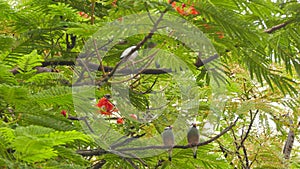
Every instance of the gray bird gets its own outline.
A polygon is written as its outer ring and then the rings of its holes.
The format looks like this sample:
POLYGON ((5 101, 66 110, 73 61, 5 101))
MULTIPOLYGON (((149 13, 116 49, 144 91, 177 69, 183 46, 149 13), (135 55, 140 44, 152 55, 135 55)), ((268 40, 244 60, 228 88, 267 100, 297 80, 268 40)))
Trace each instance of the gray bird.
POLYGON ((172 148, 174 145, 174 135, 172 129, 172 128, 173 127, 169 126, 165 128, 163 133, 162 134, 163 141, 165 146, 169 146, 171 148, 168 151, 168 156, 170 162, 172 159, 172 148))
POLYGON ((191 146, 195 146, 193 147, 192 148, 193 152, 193 156, 196 160, 197 156, 197 146, 194 145, 197 145, 199 142, 199 136, 200 138, 199 129, 198 131, 197 127, 195 123, 193 123, 191 128, 189 130, 187 134, 187 136, 188 144, 191 146))
MULTIPOLYGON (((135 47, 136 49, 136 46, 133 46, 129 47, 123 51, 120 57, 120 59, 122 59, 130 53, 128 52, 131 52, 135 47)), ((133 61, 138 55, 138 51, 137 50, 135 51, 130 55, 127 57, 127 60, 132 61, 133 63, 133 61)))

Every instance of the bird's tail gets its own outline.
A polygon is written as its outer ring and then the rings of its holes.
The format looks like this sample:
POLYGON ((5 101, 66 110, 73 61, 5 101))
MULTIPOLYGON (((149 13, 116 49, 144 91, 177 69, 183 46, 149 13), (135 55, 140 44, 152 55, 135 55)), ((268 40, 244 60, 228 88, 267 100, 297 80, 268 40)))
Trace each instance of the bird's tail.
POLYGON ((168 157, 169 161, 172 161, 172 149, 169 149, 168 152, 168 157))
POLYGON ((192 148, 193 152, 193 156, 196 160, 197 156, 197 146, 193 147, 192 148))

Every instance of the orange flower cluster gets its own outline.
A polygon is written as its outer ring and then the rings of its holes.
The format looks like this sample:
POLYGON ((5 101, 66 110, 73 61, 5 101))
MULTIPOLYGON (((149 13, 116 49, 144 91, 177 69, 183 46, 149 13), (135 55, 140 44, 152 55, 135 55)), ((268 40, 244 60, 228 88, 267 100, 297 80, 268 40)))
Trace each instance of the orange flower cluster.
POLYGON ((97 107, 101 108, 100 109, 100 113, 104 115, 112 115, 112 112, 117 110, 113 104, 105 97, 101 98, 98 102, 97 107))
POLYGON ((219 39, 223 39, 225 37, 223 32, 216 32, 216 34, 217 34, 219 39))
MULTIPOLYGON (((191 7, 186 8, 186 4, 182 3, 181 5, 177 6, 175 1, 173 2, 171 3, 173 4, 171 4, 174 9, 181 15, 185 16, 192 15, 197 15, 201 13, 199 12, 195 9, 193 5, 189 6, 191 7)), ((170 4, 170 0, 169 0, 169 2, 170 4)))
MULTIPOLYGON (((117 112, 119 111, 115 106, 114 104, 110 102, 109 97, 104 96, 104 97, 101 98, 96 105, 96 106, 100 108, 99 113, 103 115, 109 115, 107 116, 113 115, 113 112, 117 112)), ((118 124, 124 124, 125 122, 125 121, 124 117, 117 117, 116 122, 118 124)), ((137 120, 137 115, 133 114, 130 114, 129 116, 134 119, 137 120)))
POLYGON ((117 118, 117 122, 116 120, 117 124, 124 124, 124 119, 121 117, 117 118))
POLYGON ((87 19, 88 17, 89 19, 89 15, 82 11, 78 12, 78 16, 79 15, 82 17, 87 19))
MULTIPOLYGON (((113 115, 113 112, 117 112, 119 111, 115 106, 113 103, 111 103, 109 99, 111 97, 106 95, 100 99, 96 105, 96 106, 100 108, 99 113, 103 115, 109 115, 107 116, 113 115)), ((76 119, 76 120, 81 119, 77 117, 69 116, 67 110, 61 110, 60 114, 67 118, 69 118, 73 120, 76 119)), ((119 124, 124 124, 125 122, 125 118, 123 117, 117 117, 116 119, 116 123, 119 124)), ((137 120, 137 115, 133 114, 130 114, 129 116, 134 119, 137 120)))

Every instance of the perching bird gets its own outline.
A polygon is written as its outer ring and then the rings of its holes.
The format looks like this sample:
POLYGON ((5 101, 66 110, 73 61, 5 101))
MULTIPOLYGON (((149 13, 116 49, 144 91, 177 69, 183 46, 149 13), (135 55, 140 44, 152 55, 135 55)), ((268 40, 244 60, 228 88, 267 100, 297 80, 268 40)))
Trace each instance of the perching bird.
MULTIPOLYGON (((129 47, 123 51, 120 57, 120 59, 122 59, 129 54, 129 52, 135 48, 136 48, 136 46, 132 46, 130 47, 129 47)), ((138 50, 134 51, 131 55, 127 57, 127 60, 133 61, 138 55, 138 51, 136 51, 138 50)))
POLYGON ((192 146, 195 146, 193 147, 192 148, 193 152, 193 156, 196 160, 197 156, 197 146, 194 145, 197 145, 199 142, 199 136, 200 138, 199 129, 198 131, 197 127, 195 123, 193 123, 191 128, 189 130, 187 136, 188 144, 192 146))
POLYGON ((169 126, 165 128, 163 133, 162 134, 163 141, 165 146, 169 146, 171 148, 168 151, 168 156, 170 162, 172 159, 172 148, 174 145, 174 135, 172 129, 172 128, 173 127, 169 126))

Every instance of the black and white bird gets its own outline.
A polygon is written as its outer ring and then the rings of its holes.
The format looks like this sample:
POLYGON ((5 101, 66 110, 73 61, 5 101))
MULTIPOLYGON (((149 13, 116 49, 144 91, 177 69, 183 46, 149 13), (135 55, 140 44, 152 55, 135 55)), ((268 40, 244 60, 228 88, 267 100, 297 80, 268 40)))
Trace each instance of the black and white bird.
POLYGON ((187 136, 188 144, 191 146, 195 146, 193 147, 192 148, 193 152, 193 156, 196 160, 197 156, 197 146, 196 146, 199 142, 199 136, 200 138, 199 129, 198 131, 197 127, 195 123, 193 123, 191 128, 189 130, 187 134, 187 136))
MULTIPOLYGON (((126 55, 127 56, 134 48, 135 50, 136 46, 132 46, 127 48, 122 52, 122 53, 120 57, 120 59, 124 59, 126 55)), ((132 62, 134 61, 134 60, 138 55, 138 51, 137 50, 132 53, 132 54, 127 57, 127 61, 128 60, 132 62)))
POLYGON ((171 148, 168 151, 168 156, 170 162, 172 159, 172 149, 174 145, 175 140, 174 139, 174 135, 172 130, 172 126, 169 126, 165 128, 163 133, 162 134, 163 141, 165 146, 169 146, 171 148))

